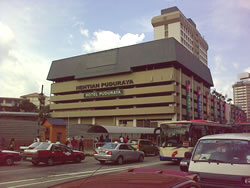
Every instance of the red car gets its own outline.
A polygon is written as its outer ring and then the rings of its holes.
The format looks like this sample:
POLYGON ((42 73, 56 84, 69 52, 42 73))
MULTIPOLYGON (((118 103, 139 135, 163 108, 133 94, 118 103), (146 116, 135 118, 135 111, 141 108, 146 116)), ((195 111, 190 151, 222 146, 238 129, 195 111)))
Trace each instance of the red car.
POLYGON ((23 156, 23 160, 27 161, 31 161, 33 165, 38 165, 40 162, 45 163, 51 166, 55 163, 71 161, 74 161, 79 163, 86 158, 83 152, 72 150, 66 146, 62 144, 60 144, 50 143, 44 142, 40 144, 40 145, 33 149, 29 150, 25 150, 23 156))
POLYGON ((14 161, 20 161, 22 157, 21 156, 19 152, 6 150, 0 150, 0 163, 3 163, 7 165, 13 165, 14 163, 14 161))
POLYGON ((56 185, 50 188, 70 188, 77 187, 82 188, 80 187, 95 188, 152 188, 201 188, 195 181, 196 175, 192 175, 187 173, 172 171, 153 169, 147 169, 139 168, 137 169, 131 169, 124 171, 98 175, 90 177, 83 179, 72 181, 56 185))

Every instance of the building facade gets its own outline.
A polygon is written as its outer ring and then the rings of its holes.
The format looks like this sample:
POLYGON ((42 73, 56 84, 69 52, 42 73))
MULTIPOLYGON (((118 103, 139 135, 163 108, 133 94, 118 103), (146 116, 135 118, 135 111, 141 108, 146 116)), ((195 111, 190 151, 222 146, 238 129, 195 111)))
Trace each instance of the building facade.
POLYGON ((232 86, 233 88, 233 96, 234 104, 242 109, 247 115, 247 120, 250 121, 250 74, 248 73, 244 74, 239 75, 239 77, 240 81, 236 83, 232 86))
POLYGON ((156 40, 165 38, 169 38, 173 37, 178 41, 195 56, 203 63, 206 65, 208 64, 207 52, 208 50, 208 45, 207 43, 196 28, 196 24, 193 22, 191 18, 187 19, 177 7, 172 7, 170 8, 161 10, 161 15, 156 17, 152 18, 152 24, 154 28, 154 39, 156 40))
POLYGON ((50 105, 51 113, 51 117, 63 119, 71 124, 93 124, 123 126, 144 127, 157 127, 159 122, 168 120, 178 120, 201 119, 218 120, 219 115, 224 116, 224 108, 219 109, 220 107, 219 102, 214 100, 210 95, 210 87, 214 85, 209 68, 198 60, 195 56, 174 38, 169 38, 110 50, 64 59, 53 61, 48 75, 47 80, 53 81, 51 88, 51 102, 54 103, 50 105))
MULTIPOLYGON (((38 93, 32 93, 30 94, 29 94, 21 96, 22 99, 26 99, 28 100, 32 103, 37 106, 38 110, 40 107, 40 102, 39 97, 40 99, 40 94, 38 93)), ((45 96, 43 97, 45 97, 44 104, 45 106, 49 105, 49 97, 45 96)))
POLYGON ((16 111, 19 106, 19 105, 22 100, 23 99, 18 98, 2 97, 0 97, 0 111, 16 111))

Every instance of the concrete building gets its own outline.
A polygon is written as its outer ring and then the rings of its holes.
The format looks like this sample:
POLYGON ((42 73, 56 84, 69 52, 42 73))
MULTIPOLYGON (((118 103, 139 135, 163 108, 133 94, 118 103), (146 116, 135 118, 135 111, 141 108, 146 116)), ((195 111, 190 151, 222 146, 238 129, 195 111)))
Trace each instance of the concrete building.
MULTIPOLYGON (((51 113, 51 117, 56 118, 61 118, 70 124, 92 124, 141 127, 157 127, 159 122, 166 120, 207 119, 214 120, 214 116, 220 113, 214 113, 212 98, 209 98, 210 88, 213 84, 212 78, 209 68, 204 64, 174 38, 168 38, 120 48, 53 61, 48 75, 47 80, 53 81, 51 88, 51 96, 50 100, 54 103, 50 105, 51 113)), ((218 111, 218 105, 215 110, 218 111)))
MULTIPOLYGON (((38 110, 40 106, 40 100, 39 102, 40 94, 38 93, 32 93, 30 94, 29 94, 21 96, 22 99, 26 99, 30 101, 32 103, 37 106, 38 110)), ((45 106, 49 105, 49 97, 45 96, 45 106)))
POLYGON ((233 96, 234 104, 242 109, 247 115, 247 120, 250 121, 250 74, 248 73, 242 73, 238 75, 238 77, 240 80, 232 86, 233 88, 233 96))
POLYGON ((173 37, 178 41, 195 56, 203 63, 208 66, 207 50, 208 52, 208 45, 207 43, 196 28, 196 25, 191 18, 186 18, 180 10, 176 7, 172 7, 165 9, 161 10, 161 15, 152 18, 152 24, 154 28, 154 39, 156 40, 165 38, 169 38, 173 37))
POLYGON ((0 111, 13 111, 17 110, 17 107, 18 109, 20 102, 23 100, 19 98, 4 97, 0 97, 0 111))

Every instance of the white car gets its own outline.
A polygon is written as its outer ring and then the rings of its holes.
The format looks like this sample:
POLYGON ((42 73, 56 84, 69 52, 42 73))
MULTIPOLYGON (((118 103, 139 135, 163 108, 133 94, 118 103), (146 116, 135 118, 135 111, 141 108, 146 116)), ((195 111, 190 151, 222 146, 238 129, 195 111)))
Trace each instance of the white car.
POLYGON ((198 174, 198 183, 203 187, 211 187, 215 188, 218 187, 239 188, 243 188, 250 187, 250 133, 234 133, 230 134, 220 134, 205 136, 199 139, 194 149, 193 153, 189 152, 185 152, 185 156, 190 159, 189 172, 193 173, 198 174))
POLYGON ((21 152, 22 152, 27 149, 33 149, 41 144, 43 142, 35 142, 30 145, 28 146, 21 146, 19 147, 21 152))

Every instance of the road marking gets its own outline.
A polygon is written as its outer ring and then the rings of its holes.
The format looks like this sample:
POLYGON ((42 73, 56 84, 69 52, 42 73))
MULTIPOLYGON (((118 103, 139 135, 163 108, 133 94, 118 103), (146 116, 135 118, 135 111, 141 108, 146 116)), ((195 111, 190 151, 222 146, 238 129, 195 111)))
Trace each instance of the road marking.
MULTIPOLYGON (((29 183, 21 185, 11 186, 13 188, 28 186, 39 184, 41 184, 58 181, 75 178, 79 177, 83 177, 91 175, 91 177, 93 172, 94 174, 92 175, 95 175, 107 173, 119 171, 131 168, 137 168, 155 165, 163 163, 161 161, 159 162, 149 163, 145 164, 133 165, 121 167, 115 168, 100 169, 100 170, 85 171, 73 173, 68 173, 56 175, 47 176, 48 178, 64 176, 69 176, 71 177, 67 177, 56 179, 44 181, 32 183, 29 183)), ((38 181, 47 177, 40 177, 42 178, 33 179, 21 180, 8 182, 4 182, 0 183, 0 185, 11 184, 15 183, 19 183, 27 181, 38 181)))

